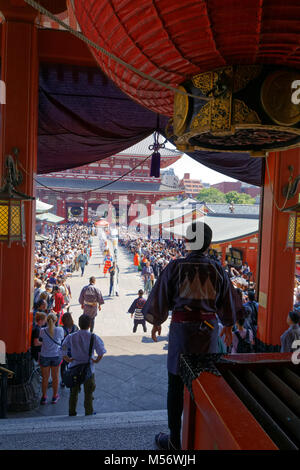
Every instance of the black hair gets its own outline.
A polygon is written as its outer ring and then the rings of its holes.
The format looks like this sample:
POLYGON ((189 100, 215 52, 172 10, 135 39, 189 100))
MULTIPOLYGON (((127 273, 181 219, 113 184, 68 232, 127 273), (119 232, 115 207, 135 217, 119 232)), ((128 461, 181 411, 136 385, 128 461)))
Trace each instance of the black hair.
POLYGON ((91 324, 91 318, 86 314, 82 314, 79 318, 79 322, 78 322, 80 329, 81 329, 85 330, 89 328, 91 324))
POLYGON ((295 311, 290 311, 289 314, 290 319, 291 319, 294 324, 298 324, 300 320, 300 316, 299 312, 295 311))
POLYGON ((198 240, 200 245, 201 241, 199 239, 199 234, 203 235, 203 243, 201 248, 198 247, 193 249, 191 245, 191 250, 196 252, 202 253, 206 251, 210 245, 212 240, 212 231, 210 227, 206 223, 193 221, 187 228, 186 235, 186 241, 190 244, 195 244, 198 240))
POLYGON ((253 290, 249 290, 248 293, 248 297, 249 301, 254 301, 255 299, 255 292, 253 290))

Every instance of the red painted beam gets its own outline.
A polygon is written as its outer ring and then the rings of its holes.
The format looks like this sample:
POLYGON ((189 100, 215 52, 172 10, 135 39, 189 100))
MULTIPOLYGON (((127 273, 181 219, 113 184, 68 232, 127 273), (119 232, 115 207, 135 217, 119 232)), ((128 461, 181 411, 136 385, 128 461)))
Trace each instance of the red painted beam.
MULTIPOLYGON (((88 47, 85 43, 68 32, 59 30, 52 30, 40 29, 38 32, 38 50, 40 62, 65 63, 63 64, 78 65, 96 67, 97 65, 88 47)), ((3 25, 0 25, 0 50, 1 52, 2 33, 1 35, 3 25)))
MULTIPOLYGON (((203 372, 198 379, 193 381, 193 390, 196 406, 196 414, 194 417, 194 449, 199 450, 279 450, 245 406, 236 395, 222 377, 218 377, 208 372, 203 372)), ((185 436, 184 442, 188 442, 185 436)))

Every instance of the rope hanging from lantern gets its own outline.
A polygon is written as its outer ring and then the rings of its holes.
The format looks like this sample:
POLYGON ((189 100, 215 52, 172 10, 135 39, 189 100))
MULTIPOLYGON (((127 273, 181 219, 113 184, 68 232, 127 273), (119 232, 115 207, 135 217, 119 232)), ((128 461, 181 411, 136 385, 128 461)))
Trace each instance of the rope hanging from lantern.
POLYGON ((27 4, 60 25, 69 32, 74 35, 81 40, 98 51, 102 53, 133 72, 144 78, 170 90, 174 92, 185 96, 189 96, 198 100, 205 101, 211 101, 213 97, 200 96, 194 95, 190 93, 180 90, 145 73, 136 68, 130 64, 119 58, 112 53, 106 50, 97 44, 86 37, 85 35, 69 26, 69 25, 50 12, 34 0, 23 0, 27 4))
POLYGON ((274 186, 271 179, 268 161, 268 155, 265 155, 266 168, 267 170, 268 178, 273 201, 275 206, 279 212, 282 212, 285 208, 289 198, 291 190, 292 185, 293 173, 294 172, 290 171, 290 175, 288 181, 288 187, 285 200, 283 206, 281 207, 280 208, 275 198, 274 191, 274 186))

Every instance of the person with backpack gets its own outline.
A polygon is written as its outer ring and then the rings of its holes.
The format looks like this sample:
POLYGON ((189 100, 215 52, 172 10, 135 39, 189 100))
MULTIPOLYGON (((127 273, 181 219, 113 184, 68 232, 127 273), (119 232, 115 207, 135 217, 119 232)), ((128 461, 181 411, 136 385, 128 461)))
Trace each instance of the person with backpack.
MULTIPOLYGON (((63 342, 62 349, 65 354, 63 358, 68 364, 68 370, 80 365, 89 364, 90 368, 88 377, 84 382, 84 400, 85 416, 95 414, 93 408, 93 393, 96 387, 95 380, 95 366, 102 358, 107 351, 101 338, 95 334, 90 332, 89 330, 92 320, 89 315, 84 314, 79 317, 79 326, 80 330, 67 336, 63 342), (96 352, 97 356, 95 359, 92 352, 96 352), (70 353, 70 356, 66 354, 70 353)), ((77 416, 76 410, 79 392, 81 388, 81 384, 77 384, 70 388, 69 409, 69 416, 77 416)))
POLYGON ((249 329, 244 327, 245 323, 245 318, 239 318, 236 323, 236 327, 233 332, 232 347, 231 354, 247 353, 251 353, 254 351, 253 347, 254 343, 253 332, 249 329))
POLYGON ((244 305, 243 306, 251 311, 250 315, 248 317, 248 322, 253 334, 254 338, 256 338, 257 329, 258 313, 258 308, 259 304, 255 300, 255 292, 249 289, 248 294, 248 302, 244 303, 244 305))
POLYGON ((134 315, 134 322, 133 333, 135 333, 139 324, 141 324, 143 327, 144 332, 147 332, 146 323, 142 309, 146 303, 146 299, 143 298, 144 292, 141 288, 138 292, 139 297, 135 299, 128 310, 128 313, 131 313, 131 319, 134 315))

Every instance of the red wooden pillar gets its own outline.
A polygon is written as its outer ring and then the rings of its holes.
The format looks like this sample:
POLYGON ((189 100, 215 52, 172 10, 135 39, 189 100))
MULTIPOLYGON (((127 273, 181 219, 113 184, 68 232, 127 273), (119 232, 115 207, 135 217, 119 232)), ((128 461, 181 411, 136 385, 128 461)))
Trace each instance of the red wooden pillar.
MULTIPOLYGON (((34 22, 37 12, 20 1, 12 0, 0 0, 0 9, 6 20, 2 25, 1 79, 6 83, 6 104, 1 106, 1 171, 3 171, 5 155, 11 154, 13 147, 17 147, 19 151, 19 159, 24 170, 23 175, 23 182, 18 189, 26 194, 34 196, 34 177, 36 173, 37 161, 38 86, 38 66, 37 29, 34 22)), ((26 246, 13 244, 10 249, 5 243, 0 245, 0 322, 1 326, 0 338, 6 345, 8 368, 14 370, 16 374, 10 386, 8 395, 10 405, 9 409, 29 409, 36 406, 36 402, 30 392, 30 384, 25 385, 28 381, 32 371, 32 363, 30 355, 30 339, 32 323, 30 313, 33 301, 33 263, 35 224, 35 201, 25 202, 26 246), (19 384, 15 392, 10 390, 19 384)))
POLYGON ((226 257, 226 253, 227 247, 224 243, 222 246, 221 244, 222 250, 222 259, 221 261, 223 266, 225 265, 226 257))
POLYGON ((64 198, 62 197, 58 197, 57 200, 57 215, 60 217, 64 217, 62 218, 66 219, 66 203, 64 198))
MULTIPOLYGON (((293 297, 295 266, 295 251, 286 248, 289 214, 278 210, 274 204, 272 190, 267 171, 265 171, 265 180, 263 204, 263 210, 261 234, 261 251, 259 293, 258 334, 259 346, 265 351, 275 351, 279 349, 281 335, 287 328, 286 318, 293 305, 293 297)), ((282 194, 282 189, 287 182, 290 174, 288 168, 291 164, 294 168, 294 178, 300 174, 300 149, 296 148, 286 151, 270 153, 268 160, 271 181, 277 205, 281 208, 285 199, 282 194)), ((295 197, 289 200, 287 206, 291 206, 297 202, 295 197)))

